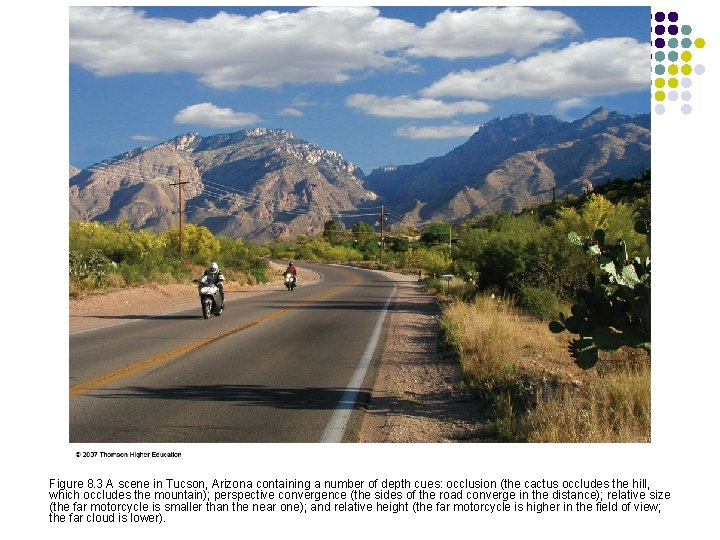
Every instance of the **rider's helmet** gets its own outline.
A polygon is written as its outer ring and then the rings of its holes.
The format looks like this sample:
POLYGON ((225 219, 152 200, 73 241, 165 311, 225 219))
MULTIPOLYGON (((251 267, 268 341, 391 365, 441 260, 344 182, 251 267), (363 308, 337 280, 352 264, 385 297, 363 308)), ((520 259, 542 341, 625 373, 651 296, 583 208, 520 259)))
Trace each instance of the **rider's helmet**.
POLYGON ((293 262, 291 260, 288 264, 288 266, 293 266, 293 262))
POLYGON ((219 267, 217 263, 216 262, 212 262, 209 267, 209 271, 212 273, 216 273, 219 269, 219 267))

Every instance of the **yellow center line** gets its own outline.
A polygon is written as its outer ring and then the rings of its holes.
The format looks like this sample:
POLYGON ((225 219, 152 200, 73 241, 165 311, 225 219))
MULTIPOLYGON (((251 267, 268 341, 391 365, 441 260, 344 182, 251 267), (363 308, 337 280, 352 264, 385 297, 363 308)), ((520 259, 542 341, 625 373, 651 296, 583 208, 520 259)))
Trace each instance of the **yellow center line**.
POLYGON ((335 295, 358 284, 360 280, 357 276, 353 274, 353 282, 349 285, 342 286, 294 305, 268 314, 234 328, 197 340, 190 342, 161 353, 76 384, 70 387, 70 398, 74 398, 112 383, 168 362, 206 345, 230 335, 278 317, 288 312, 299 308, 311 302, 322 300, 335 295))

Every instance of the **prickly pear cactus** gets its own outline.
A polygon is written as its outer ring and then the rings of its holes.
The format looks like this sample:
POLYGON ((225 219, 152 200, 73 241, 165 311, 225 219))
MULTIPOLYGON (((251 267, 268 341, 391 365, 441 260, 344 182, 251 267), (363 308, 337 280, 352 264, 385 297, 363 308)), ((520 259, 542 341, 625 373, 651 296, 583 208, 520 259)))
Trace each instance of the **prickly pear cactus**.
MULTIPOLYGON (((650 258, 643 261, 636 257, 630 260, 624 241, 620 240, 609 246, 605 241, 605 230, 596 230, 593 237, 583 238, 571 231, 568 236, 571 243, 581 246, 595 257, 603 273, 599 280, 592 274, 588 275, 588 288, 579 290, 576 303, 572 307, 570 317, 560 312, 559 319, 550 323, 549 327, 552 332, 559 333, 566 330, 579 336, 570 342, 570 351, 577 364, 584 369, 591 368, 598 362, 600 351, 615 350, 623 346, 640 347, 650 351, 650 258)), ((635 224, 636 232, 646 235, 649 243, 651 223, 642 221, 635 224)))
POLYGON ((76 251, 70 251, 69 255, 70 269, 70 277, 77 281, 81 281, 89 277, 94 279, 97 285, 104 284, 107 280, 109 269, 114 265, 100 249, 93 249, 88 257, 85 257, 80 253, 76 251))

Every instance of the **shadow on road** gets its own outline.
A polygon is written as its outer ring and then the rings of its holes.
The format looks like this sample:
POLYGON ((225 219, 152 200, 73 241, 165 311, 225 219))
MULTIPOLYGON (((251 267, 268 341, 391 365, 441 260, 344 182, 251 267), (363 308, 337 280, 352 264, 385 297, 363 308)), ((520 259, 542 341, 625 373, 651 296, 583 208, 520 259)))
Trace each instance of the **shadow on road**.
MULTIPOLYGON (((230 402, 243 406, 267 406, 284 409, 336 409, 343 398, 345 389, 337 388, 273 388, 255 385, 199 385, 197 386, 181 386, 166 388, 136 387, 129 387, 123 391, 113 391, 96 395, 97 397, 117 399, 150 399, 196 401, 230 402)), ((370 393, 368 389, 361 389, 357 396, 357 402, 368 402, 370 393)))
POLYGON ((71 319, 88 319, 111 320, 182 320, 202 318, 202 314, 194 315, 181 315, 177 314, 171 315, 152 315, 130 314, 124 315, 92 315, 70 316, 71 319))
MULTIPOLYGON (((342 405, 346 389, 309 387, 303 388, 276 388, 257 385, 193 385, 161 388, 138 386, 94 393, 94 397, 102 399, 144 399, 194 401, 229 403, 245 407, 270 407, 280 409, 303 410, 333 410, 342 405)), ((400 395, 386 395, 370 399, 371 394, 369 389, 364 388, 359 391, 354 407, 366 410, 366 414, 383 416, 401 413, 406 415, 436 419, 452 422, 468 421, 469 410, 478 408, 467 396, 450 396, 444 391, 420 393, 404 392, 400 395)), ((476 410, 469 415, 478 418, 478 411, 476 410)), ((353 403, 347 401, 347 407, 353 407, 353 403)))

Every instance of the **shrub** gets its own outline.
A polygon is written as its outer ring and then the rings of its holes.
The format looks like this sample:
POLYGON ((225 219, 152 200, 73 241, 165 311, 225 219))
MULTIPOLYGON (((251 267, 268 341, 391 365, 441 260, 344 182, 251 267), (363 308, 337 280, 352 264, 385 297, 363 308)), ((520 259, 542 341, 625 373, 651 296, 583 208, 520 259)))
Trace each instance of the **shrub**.
POLYGON ((242 241, 223 237, 215 238, 207 228, 189 224, 185 227, 183 236, 184 260, 179 259, 179 229, 172 229, 160 234, 155 234, 145 230, 135 231, 131 230, 128 223, 123 221, 112 224, 75 221, 70 224, 69 276, 73 293, 94 288, 113 286, 132 286, 150 282, 167 283, 184 281, 197 270, 193 265, 205 267, 212 259, 220 262, 227 271, 237 270, 259 282, 266 281, 265 271, 268 263, 260 258, 262 247, 245 245, 242 241))
POLYGON ((71 251, 69 259, 70 267, 70 278, 77 282, 81 282, 89 278, 93 280, 96 286, 106 284, 109 273, 115 265, 100 249, 91 249, 89 255, 85 256, 77 251, 71 251))
POLYGON ((559 301, 554 291, 546 287, 522 286, 518 294, 518 303, 530 313, 538 317, 543 320, 549 320, 559 312, 559 301))

